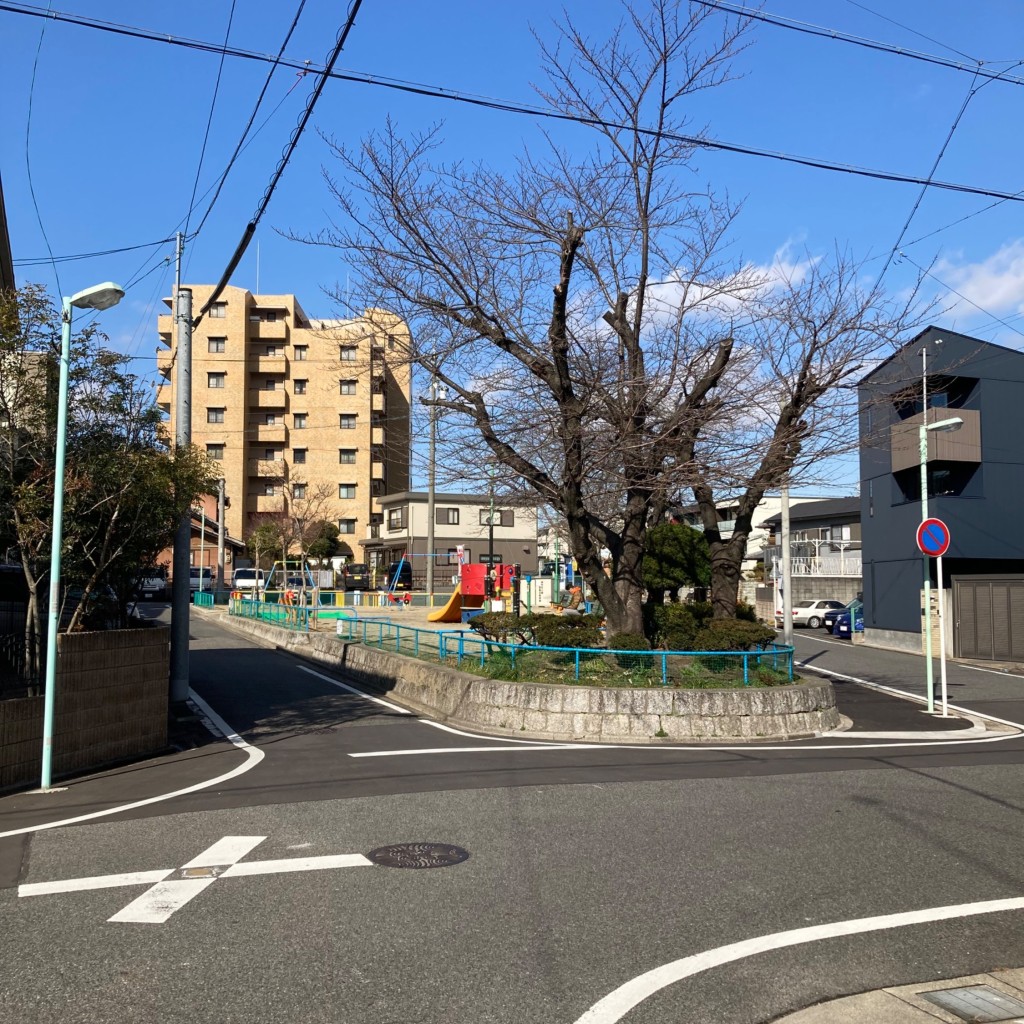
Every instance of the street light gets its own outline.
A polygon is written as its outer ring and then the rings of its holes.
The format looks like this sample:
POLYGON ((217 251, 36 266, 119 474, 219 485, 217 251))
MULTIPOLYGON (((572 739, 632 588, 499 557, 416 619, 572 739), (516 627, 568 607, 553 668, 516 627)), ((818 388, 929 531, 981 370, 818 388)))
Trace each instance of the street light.
POLYGON ((106 282, 62 298, 57 430, 54 475, 54 490, 46 654, 41 789, 49 790, 51 786, 52 764, 52 744, 57 655, 57 633, 59 625, 61 555, 63 536, 62 524, 64 497, 64 480, 72 308, 105 310, 117 304, 125 294, 123 289, 112 282, 106 282))
MULTIPOLYGON (((929 518, 928 503, 928 476, 927 472, 928 452, 928 433, 932 431, 947 432, 958 430, 963 426, 963 419, 957 416, 948 418, 929 424, 927 420, 928 410, 925 404, 919 429, 920 480, 921 492, 921 517, 922 523, 929 518)), ((931 632, 931 577, 930 556, 922 553, 923 562, 926 676, 927 708, 929 713, 934 712, 934 677, 932 661, 931 632)), ((940 643, 944 644, 944 633, 942 629, 943 613, 942 605, 943 597, 941 591, 938 596, 940 624, 940 643)), ((925 402, 927 393, 925 380, 925 402)))

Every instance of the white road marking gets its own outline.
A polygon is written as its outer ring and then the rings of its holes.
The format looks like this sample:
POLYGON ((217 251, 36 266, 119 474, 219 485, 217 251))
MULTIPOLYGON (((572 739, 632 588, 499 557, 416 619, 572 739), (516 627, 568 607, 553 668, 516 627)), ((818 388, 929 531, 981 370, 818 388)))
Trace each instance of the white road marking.
POLYGON ((352 686, 302 665, 298 665, 301 670, 348 692, 402 714, 412 714, 412 712, 388 701, 362 691, 352 686))
POLYGON ((266 839, 261 836, 226 836, 177 869, 163 869, 24 884, 18 887, 18 897, 25 897, 146 884, 151 887, 107 921, 118 923, 162 923, 220 878, 241 877, 373 865, 366 857, 360 854, 346 854, 273 860, 241 862, 241 858, 266 839), (176 873, 184 877, 172 878, 176 873))
POLYGON ((0 839, 40 831, 61 827, 115 814, 175 798, 218 785, 249 771, 262 761, 265 755, 263 751, 244 740, 204 701, 194 691, 189 690, 190 700, 233 746, 245 752, 247 760, 232 770, 205 781, 159 795, 97 811, 31 826, 0 832, 0 839))
POLYGON ((717 967, 766 952, 833 938, 954 919, 1024 909, 1024 898, 1013 898, 956 905, 843 921, 780 932, 730 944, 680 959, 651 970, 623 984, 595 1004, 576 1020, 575 1024, 615 1024, 634 1008, 655 993, 677 982, 717 967))

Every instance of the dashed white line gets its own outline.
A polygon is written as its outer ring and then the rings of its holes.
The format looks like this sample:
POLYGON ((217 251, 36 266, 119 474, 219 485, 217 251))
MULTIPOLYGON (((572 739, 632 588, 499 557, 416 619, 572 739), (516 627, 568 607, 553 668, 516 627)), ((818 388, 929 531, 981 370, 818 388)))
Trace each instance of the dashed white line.
POLYGON ((670 985, 716 967, 770 951, 839 937, 954 919, 1024 909, 1024 898, 1015 898, 956 905, 843 921, 779 932, 730 944, 680 959, 651 970, 623 984, 596 1003, 576 1020, 575 1024, 615 1024, 647 998, 670 985))

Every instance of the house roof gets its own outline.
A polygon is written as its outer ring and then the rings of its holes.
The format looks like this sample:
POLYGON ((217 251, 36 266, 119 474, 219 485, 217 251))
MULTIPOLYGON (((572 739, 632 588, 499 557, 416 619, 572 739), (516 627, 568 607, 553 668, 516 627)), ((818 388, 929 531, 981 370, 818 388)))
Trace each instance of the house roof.
MULTIPOLYGON (((859 519, 861 510, 861 500, 859 496, 847 496, 818 501, 802 503, 791 508, 790 515, 791 522, 817 520, 829 518, 859 519)), ((781 512, 764 520, 764 524, 781 524, 781 512)))

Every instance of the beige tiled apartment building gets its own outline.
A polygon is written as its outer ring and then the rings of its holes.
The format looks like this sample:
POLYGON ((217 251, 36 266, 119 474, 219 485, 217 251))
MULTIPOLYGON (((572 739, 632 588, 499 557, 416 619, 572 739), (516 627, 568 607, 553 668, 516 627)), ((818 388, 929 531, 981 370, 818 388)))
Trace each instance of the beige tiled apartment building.
MULTIPOLYGON (((409 487, 411 378, 406 357, 411 339, 405 323, 379 310, 367 310, 363 316, 347 320, 309 319, 293 295, 254 295, 242 288, 227 287, 194 330, 192 342, 192 440, 221 465, 229 504, 224 525, 232 536, 246 538, 265 514, 285 512, 290 504, 301 503, 340 526, 343 554, 360 558, 359 540, 381 519, 379 497, 409 487)), ((158 368, 164 381, 157 389, 157 405, 171 417, 166 425, 170 438, 175 435, 175 342, 172 313, 159 316, 158 332, 166 350, 158 349, 158 368)), ((191 285, 194 317, 213 293, 212 285, 191 285)))

